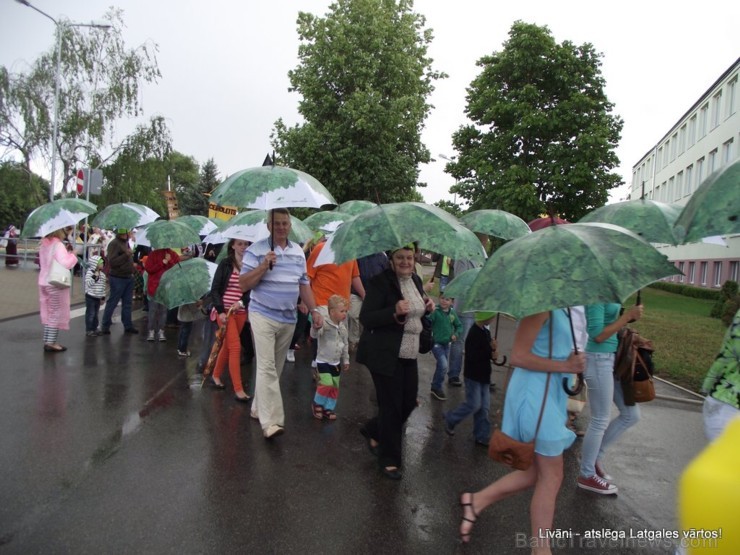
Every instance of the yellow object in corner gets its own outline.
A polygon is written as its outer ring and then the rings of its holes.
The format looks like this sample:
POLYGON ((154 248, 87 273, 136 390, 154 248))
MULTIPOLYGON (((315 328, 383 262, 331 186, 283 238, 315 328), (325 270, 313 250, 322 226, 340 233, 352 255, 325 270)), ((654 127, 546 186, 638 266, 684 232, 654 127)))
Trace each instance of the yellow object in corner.
POLYGON ((723 433, 691 462, 684 471, 679 483, 679 515, 681 528, 679 542, 685 548, 684 552, 692 555, 705 554, 740 554, 740 451, 740 418, 736 418, 727 425, 723 433))

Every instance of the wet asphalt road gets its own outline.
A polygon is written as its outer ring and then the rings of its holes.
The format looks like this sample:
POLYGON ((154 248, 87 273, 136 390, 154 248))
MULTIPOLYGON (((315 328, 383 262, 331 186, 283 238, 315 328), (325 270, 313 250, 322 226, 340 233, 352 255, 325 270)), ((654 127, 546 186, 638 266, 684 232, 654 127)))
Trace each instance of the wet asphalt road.
MULTIPOLYGON (((177 329, 167 329, 167 343, 147 343, 142 335, 126 336, 118 323, 110 336, 86 338, 82 316, 59 338, 70 350, 59 354, 42 353, 38 314, 0 320, 2 384, 0 391, 0 553, 353 553, 527 553, 521 542, 529 530, 528 493, 498 503, 480 516, 470 544, 462 549, 456 535, 461 513, 458 504, 459 492, 478 489, 505 473, 471 438, 472 420, 463 422, 452 439, 441 428, 441 413, 464 399, 464 390, 448 388, 448 402, 433 401, 428 392, 435 361, 431 355, 420 355, 420 406, 409 419, 404 443, 405 473, 401 483, 382 478, 357 429, 373 412, 372 383, 366 370, 354 364, 342 380, 336 422, 319 422, 310 415, 313 388, 307 347, 297 352, 297 363, 287 365, 281 382, 286 411, 286 434, 270 442, 263 439, 258 423, 249 417, 249 407, 235 402, 230 392, 191 387, 196 357, 181 360, 175 355, 177 329)), ((609 529, 630 535, 676 528, 675 487, 682 468, 704 447, 699 407, 671 401, 657 400, 643 406, 643 420, 625 436, 608 459, 608 468, 620 490, 619 496, 603 497, 575 488, 580 442, 565 454, 565 480, 557 502, 555 526, 574 535, 557 540, 560 553, 673 553, 670 542, 586 540, 585 531, 609 529)), ((499 334, 504 354, 510 348, 514 323, 503 322, 499 334)), ((197 326, 189 346, 195 355, 201 349, 197 326)), ((136 324, 142 332, 146 327, 142 312, 136 312, 136 324)), ((501 393, 493 395, 492 414, 501 406, 501 393)), ((496 369, 494 380, 503 385, 505 369, 496 369)))

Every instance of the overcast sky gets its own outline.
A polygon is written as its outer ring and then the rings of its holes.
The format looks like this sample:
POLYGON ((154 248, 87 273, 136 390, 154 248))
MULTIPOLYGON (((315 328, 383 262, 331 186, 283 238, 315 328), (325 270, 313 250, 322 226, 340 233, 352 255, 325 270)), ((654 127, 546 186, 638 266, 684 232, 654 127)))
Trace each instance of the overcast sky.
MULTIPOLYGON (((604 55, 602 68, 608 97, 625 123, 618 155, 621 162, 618 172, 629 186, 632 167, 668 130, 739 56, 740 42, 737 26, 740 14, 740 2, 727 0, 687 6, 671 1, 620 2, 585 0, 519 0, 511 3, 488 0, 416 0, 415 11, 424 15, 436 38, 429 49, 436 69, 446 72, 450 78, 438 82, 430 101, 434 106, 421 137, 436 161, 422 167, 420 179, 429 186, 421 191, 427 203, 451 198, 447 190, 455 181, 443 171, 445 162, 438 155, 454 156, 450 135, 466 122, 464 114, 466 89, 479 71, 476 60, 501 49, 514 20, 548 26, 558 42, 569 40, 579 45, 588 42, 604 55)), ((31 0, 34 5, 55 18, 83 22, 99 19, 111 4, 124 9, 125 39, 129 48, 147 41, 159 45, 158 61, 163 77, 157 85, 146 86, 141 99, 146 116, 164 115, 172 131, 175 149, 202 163, 213 157, 223 178, 240 169, 259 165, 270 150, 269 137, 275 121, 281 116, 289 126, 299 122, 297 93, 289 93, 287 72, 296 66, 298 42, 296 23, 298 10, 325 15, 329 0, 208 0, 31 0)), ((15 0, 0 0, 0 63, 12 71, 21 71, 54 43, 54 23, 15 0)), ((627 185, 612 196, 613 202, 627 195, 627 185)), ((121 137, 134 126, 129 122, 120 125, 121 137)))

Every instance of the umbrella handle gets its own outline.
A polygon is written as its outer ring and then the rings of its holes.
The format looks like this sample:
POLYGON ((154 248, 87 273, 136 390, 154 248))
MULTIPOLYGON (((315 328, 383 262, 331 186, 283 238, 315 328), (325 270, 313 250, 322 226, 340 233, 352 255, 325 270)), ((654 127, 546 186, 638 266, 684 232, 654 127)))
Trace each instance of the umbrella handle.
POLYGON ((574 389, 570 390, 568 383, 568 378, 563 378, 562 384, 564 389, 566 393, 570 396, 578 395, 582 390, 584 385, 584 381, 582 375, 578 373, 576 384, 574 389))
POLYGON ((504 355, 502 360, 500 361, 494 359, 493 362, 494 365, 499 366, 505 366, 507 363, 507 359, 506 355, 504 355))
MULTIPOLYGON (((505 354, 502 359, 503 360, 499 361, 495 359, 493 360, 493 364, 497 366, 503 366, 507 364, 507 358, 505 354)), ((496 321, 494 335, 494 339, 497 339, 499 325, 500 313, 497 313, 496 317, 496 321)))

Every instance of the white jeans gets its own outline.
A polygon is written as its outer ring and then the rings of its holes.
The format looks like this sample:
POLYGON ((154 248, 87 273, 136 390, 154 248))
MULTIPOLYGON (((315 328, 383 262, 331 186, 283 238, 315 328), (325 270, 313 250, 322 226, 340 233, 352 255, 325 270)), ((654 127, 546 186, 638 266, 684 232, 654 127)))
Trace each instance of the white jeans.
POLYGON ((710 442, 713 441, 722 434, 728 423, 734 418, 740 417, 740 411, 732 406, 726 403, 717 400, 712 397, 708 396, 704 400, 703 409, 704 430, 707 438, 710 442))
POLYGON ((362 327, 359 320, 360 311, 362 306, 362 299, 357 295, 351 293, 350 300, 350 305, 348 313, 348 341, 350 344, 354 344, 358 343, 362 332, 362 327))
POLYGON ((281 323, 254 312, 250 312, 249 317, 254 343, 256 366, 255 393, 251 411, 258 415, 261 427, 265 431, 272 425, 284 426, 284 412, 279 380, 282 373, 288 349, 292 340, 295 324, 281 323))

